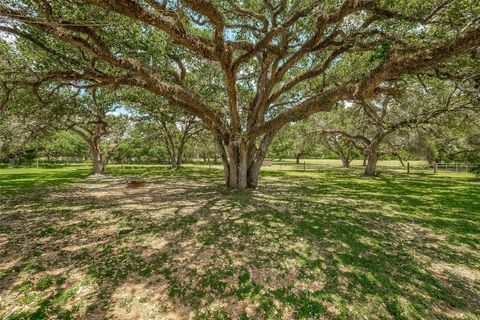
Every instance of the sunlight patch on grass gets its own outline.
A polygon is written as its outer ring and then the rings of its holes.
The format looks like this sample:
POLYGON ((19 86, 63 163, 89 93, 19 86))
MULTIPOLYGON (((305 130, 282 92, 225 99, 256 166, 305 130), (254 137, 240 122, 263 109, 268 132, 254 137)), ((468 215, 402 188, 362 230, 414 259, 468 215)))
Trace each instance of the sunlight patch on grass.
POLYGON ((480 245, 480 193, 479 182, 466 175, 404 174, 387 170, 378 178, 361 178, 359 169, 344 170, 292 171, 264 170, 259 189, 242 193, 230 191, 223 187, 220 170, 191 166, 174 171, 164 167, 111 168, 112 176, 100 180, 82 179, 87 172, 74 168, 9 171, 1 174, 2 199, 0 219, 0 287, 2 291, 0 317, 7 315, 12 319, 31 318, 143 318, 250 319, 370 318, 458 318, 473 319, 480 311, 480 245), (121 175, 144 174, 149 180, 147 187, 135 190, 127 189, 121 175))

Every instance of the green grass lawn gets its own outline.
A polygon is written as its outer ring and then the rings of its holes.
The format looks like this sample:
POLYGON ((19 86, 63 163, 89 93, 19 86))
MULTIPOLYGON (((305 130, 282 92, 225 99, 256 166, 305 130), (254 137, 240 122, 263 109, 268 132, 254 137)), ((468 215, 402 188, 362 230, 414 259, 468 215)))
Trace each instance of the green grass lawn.
MULTIPOLYGON (((300 163, 303 164, 304 161, 307 165, 322 165, 334 167, 341 167, 341 160, 337 159, 300 159, 300 163)), ((378 160, 378 167, 401 167, 401 163, 397 160, 378 160)), ((274 163, 294 164, 297 161, 294 159, 283 159, 279 162, 277 159, 273 159, 274 163)), ((425 166, 426 162, 418 160, 408 161, 414 166, 425 166)), ((363 160, 355 159, 357 160, 352 160, 351 165, 354 166, 360 166, 363 164, 363 160)))
POLYGON ((307 171, 269 168, 263 171, 259 190, 240 193, 223 188, 221 169, 189 165, 177 171, 157 166, 120 168, 110 167, 111 176, 104 179, 88 178, 89 168, 33 169, 0 169, 0 319, 282 319, 478 319, 480 309, 480 183, 470 175, 420 173, 408 175, 400 171, 384 170, 378 178, 368 179, 360 176, 361 168, 346 169, 328 168, 307 171), (127 189, 121 176, 142 175, 148 180, 147 188, 127 189))

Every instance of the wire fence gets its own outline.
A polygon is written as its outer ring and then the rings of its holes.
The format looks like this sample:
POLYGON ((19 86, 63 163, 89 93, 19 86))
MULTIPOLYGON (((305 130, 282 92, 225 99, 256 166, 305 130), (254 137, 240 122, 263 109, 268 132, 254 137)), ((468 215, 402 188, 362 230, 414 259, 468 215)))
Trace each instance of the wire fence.
MULTIPOLYGON (((378 171, 387 170, 391 170, 399 172, 414 173, 424 173, 428 172, 435 173, 469 173, 473 168, 475 164, 467 163, 454 162, 450 163, 435 163, 431 164, 421 161, 405 161, 403 164, 399 162, 390 162, 386 163, 381 161, 377 165, 378 171)), ((268 170, 272 170, 287 171, 291 170, 296 171, 310 171, 325 170, 331 168, 340 168, 340 162, 338 162, 310 163, 307 161, 303 161, 299 163, 279 162, 270 162, 266 165, 264 165, 263 169, 268 170)), ((360 163, 350 164, 349 168, 354 169, 362 169, 366 167, 360 163)))
POLYGON ((437 163, 433 165, 436 167, 432 168, 437 172, 442 171, 454 173, 461 173, 468 172, 473 168, 473 164, 467 163, 459 163, 456 162, 452 163, 437 163))
MULTIPOLYGON (((411 173, 424 173, 428 172, 435 173, 465 173, 469 172, 473 169, 474 165, 470 163, 457 162, 447 163, 446 162, 430 164, 424 161, 404 161, 403 164, 398 161, 380 161, 377 165, 378 171, 393 171, 411 173)), ((262 170, 285 171, 317 171, 341 168, 341 160, 316 159, 310 159, 297 163, 294 161, 268 161, 262 166, 262 170)), ((60 167, 88 167, 92 165, 90 161, 45 161, 37 161, 27 164, 19 164, 15 165, 9 164, 0 164, 0 168, 23 167, 51 168, 60 167)), ((124 163, 111 162, 108 167, 132 168, 134 167, 151 166, 168 167, 168 164, 138 163, 140 162, 124 163)), ((222 164, 218 162, 199 162, 195 161, 183 163, 186 166, 193 166, 206 167, 210 169, 222 169, 222 164)), ((349 169, 356 169, 361 170, 366 167, 359 160, 351 162, 349 169)))

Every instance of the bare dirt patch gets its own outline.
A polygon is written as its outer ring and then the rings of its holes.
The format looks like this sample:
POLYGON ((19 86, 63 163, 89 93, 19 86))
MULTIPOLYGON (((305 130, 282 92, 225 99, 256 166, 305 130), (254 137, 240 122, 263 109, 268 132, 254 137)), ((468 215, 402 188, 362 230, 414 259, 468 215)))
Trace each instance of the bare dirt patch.
MULTIPOLYGON (((308 195, 287 187, 285 181, 270 180, 269 184, 254 192, 242 194, 229 191, 212 182, 180 178, 151 180, 142 188, 128 188, 124 179, 106 176, 42 191, 29 201, 27 196, 9 199, 8 208, 2 209, 0 221, 3 227, 0 236, 0 318, 42 316, 49 318, 71 317, 89 319, 210 319, 214 318, 287 319, 327 319, 352 315, 361 317, 373 312, 388 317, 396 314, 429 316, 458 315, 467 318, 479 310, 479 275, 475 268, 477 256, 466 244, 450 244, 448 236, 418 223, 389 207, 388 214, 382 215, 378 205, 316 193, 313 187, 308 195)), ((302 186, 298 181, 292 188, 302 186)))

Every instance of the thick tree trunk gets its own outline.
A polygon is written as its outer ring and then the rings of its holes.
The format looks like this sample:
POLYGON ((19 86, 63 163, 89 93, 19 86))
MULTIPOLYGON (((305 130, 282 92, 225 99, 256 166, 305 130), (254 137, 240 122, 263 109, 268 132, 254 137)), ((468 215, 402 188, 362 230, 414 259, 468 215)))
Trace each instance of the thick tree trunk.
POLYGON ((367 166, 367 157, 365 154, 363 158, 363 162, 362 166, 365 167, 367 166))
POLYGON ((103 155, 100 145, 102 136, 107 135, 107 124, 101 121, 96 124, 95 132, 93 132, 87 128, 77 127, 74 126, 69 129, 76 134, 85 141, 85 143, 89 146, 91 153, 92 162, 93 162, 92 174, 96 175, 105 173, 105 170, 113 149, 109 152, 103 155))
POLYGON ((170 165, 172 169, 177 169, 177 159, 175 155, 176 154, 171 154, 169 158, 170 162, 170 165))
POLYGON ((242 190, 247 188, 248 165, 249 161, 248 157, 247 146, 245 142, 241 142, 238 146, 233 144, 227 147, 228 159, 228 171, 229 171, 227 184, 229 188, 234 189, 238 189, 242 190))
POLYGON ((377 172, 377 165, 378 157, 378 153, 379 152, 372 150, 368 153, 367 158, 367 163, 366 167, 364 171, 364 176, 376 176, 377 172))
POLYGON ((102 160, 101 154, 99 148, 92 148, 92 152, 93 168, 93 173, 94 175, 103 174, 105 170, 105 168, 104 164, 102 160))
POLYGON ((177 155, 174 149, 167 143, 168 160, 169 160, 171 168, 173 169, 177 169, 177 155))
POLYGON ((170 163, 172 169, 179 169, 181 166, 183 160, 185 148, 185 144, 186 144, 189 138, 185 133, 183 135, 177 148, 174 142, 172 136, 165 124, 164 128, 167 151, 169 155, 170 163))
POLYGON ((385 136, 385 131, 380 128, 378 128, 377 132, 374 139, 370 143, 366 149, 366 154, 367 158, 367 162, 364 173, 364 176, 368 176, 372 177, 377 175, 377 163, 379 155, 378 148, 385 136))
POLYGON ((300 164, 300 159, 302 155, 302 153, 298 153, 295 155, 296 163, 296 164, 300 164))
POLYGON ((342 165, 343 168, 348 168, 350 167, 351 159, 346 157, 341 157, 342 165))
POLYGON ((255 189, 258 185, 258 180, 261 167, 265 158, 267 149, 273 137, 273 134, 269 134, 264 137, 260 145, 257 147, 255 140, 236 142, 225 141, 221 136, 217 136, 217 145, 218 145, 224 168, 224 173, 225 183, 228 188, 242 190, 249 188, 255 189))
POLYGON ((96 135, 95 135, 91 137, 90 149, 91 147, 93 166, 93 174, 96 175, 100 174, 104 174, 110 156, 109 154, 103 155, 102 152, 100 145, 100 141, 101 137, 96 135))
POLYGON ((170 158, 170 164, 172 169, 179 169, 181 167, 182 161, 182 156, 180 154, 176 153, 177 154, 173 154, 170 158))
POLYGON ((181 142, 178 148, 176 158, 176 162, 175 164, 176 168, 180 168, 181 165, 184 157, 185 146, 186 140, 185 141, 181 141, 181 142))

